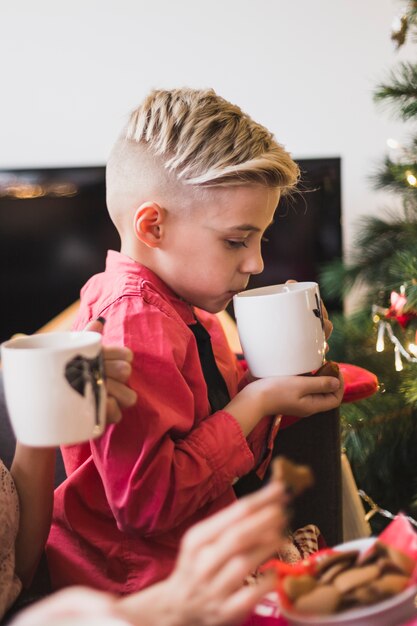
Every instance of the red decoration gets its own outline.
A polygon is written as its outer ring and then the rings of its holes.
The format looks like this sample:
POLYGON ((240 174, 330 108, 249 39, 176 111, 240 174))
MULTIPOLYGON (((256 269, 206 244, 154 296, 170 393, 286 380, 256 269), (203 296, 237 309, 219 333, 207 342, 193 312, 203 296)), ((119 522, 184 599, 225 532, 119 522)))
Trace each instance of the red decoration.
POLYGON ((350 364, 338 363, 341 372, 343 377, 345 386, 344 390, 343 403, 355 402, 373 395, 378 389, 378 380, 375 374, 361 367, 350 364))
POLYGON ((408 325, 411 320, 417 318, 417 312, 409 311, 404 313, 403 310, 407 302, 407 299, 405 295, 394 291, 391 294, 391 304, 385 316, 389 319, 393 319, 398 322, 401 327, 405 329, 408 325))

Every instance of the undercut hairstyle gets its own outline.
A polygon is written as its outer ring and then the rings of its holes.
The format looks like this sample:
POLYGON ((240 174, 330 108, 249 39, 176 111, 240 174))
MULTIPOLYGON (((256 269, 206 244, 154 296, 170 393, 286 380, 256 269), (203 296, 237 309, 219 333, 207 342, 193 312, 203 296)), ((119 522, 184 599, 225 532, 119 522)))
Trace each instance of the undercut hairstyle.
POLYGON ((230 103, 218 95, 211 89, 198 90, 187 88, 169 90, 154 90, 145 99, 140 106, 131 113, 126 129, 119 141, 140 145, 149 154, 154 156, 170 175, 182 184, 200 187, 226 186, 248 184, 259 184, 280 189, 283 195, 295 189, 299 176, 299 167, 284 148, 265 127, 255 122, 237 106, 230 103))

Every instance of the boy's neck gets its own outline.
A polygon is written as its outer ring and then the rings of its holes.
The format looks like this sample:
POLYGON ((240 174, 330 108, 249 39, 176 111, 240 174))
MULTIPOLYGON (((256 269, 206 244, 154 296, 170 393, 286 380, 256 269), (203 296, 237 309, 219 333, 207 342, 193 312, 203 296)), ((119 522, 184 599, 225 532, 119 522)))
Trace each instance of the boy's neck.
POLYGON ((147 253, 147 250, 142 248, 142 246, 134 246, 122 241, 120 252, 124 255, 130 258, 136 262, 141 264, 147 267, 153 271, 158 274, 154 266, 152 255, 147 253))
POLYGON ((190 307, 194 310, 194 305, 186 300, 176 293, 172 286, 167 282, 162 274, 158 269, 157 264, 153 263, 149 256, 151 255, 146 255, 135 253, 134 249, 132 254, 131 251, 132 249, 128 246, 121 245, 120 253, 127 257, 131 259, 135 262, 145 267, 155 274, 162 283, 169 289, 170 289, 173 295, 180 300, 185 304, 190 307))
POLYGON ((134 261, 144 266, 150 270, 169 288, 175 293, 171 286, 166 280, 163 272, 161 272, 157 257, 157 253, 154 249, 139 245, 129 245, 125 243, 122 243, 120 253, 128 257, 134 261))

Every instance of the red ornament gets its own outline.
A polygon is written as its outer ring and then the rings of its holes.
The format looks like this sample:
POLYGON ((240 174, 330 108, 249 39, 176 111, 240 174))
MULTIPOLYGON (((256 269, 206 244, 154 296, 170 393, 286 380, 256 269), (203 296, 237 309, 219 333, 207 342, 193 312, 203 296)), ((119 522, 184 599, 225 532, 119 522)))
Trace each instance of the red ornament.
POLYGON ((391 305, 387 311, 386 316, 389 319, 393 319, 398 322, 401 327, 405 329, 408 325, 411 320, 417 318, 417 312, 408 311, 404 313, 403 310, 407 302, 406 295, 392 291, 390 299, 391 305))

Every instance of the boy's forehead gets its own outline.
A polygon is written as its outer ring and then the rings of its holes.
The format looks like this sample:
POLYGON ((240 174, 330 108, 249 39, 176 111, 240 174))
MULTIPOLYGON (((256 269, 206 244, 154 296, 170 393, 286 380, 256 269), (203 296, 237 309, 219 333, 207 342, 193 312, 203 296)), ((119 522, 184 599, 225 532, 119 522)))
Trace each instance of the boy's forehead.
POLYGON ((280 193, 278 189, 252 185, 250 186, 240 186, 207 190, 208 194, 201 205, 208 220, 220 221, 223 228, 232 230, 251 231, 259 231, 265 229, 272 223, 274 214, 278 205, 280 193))

